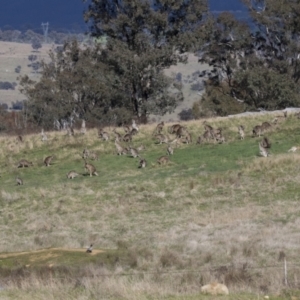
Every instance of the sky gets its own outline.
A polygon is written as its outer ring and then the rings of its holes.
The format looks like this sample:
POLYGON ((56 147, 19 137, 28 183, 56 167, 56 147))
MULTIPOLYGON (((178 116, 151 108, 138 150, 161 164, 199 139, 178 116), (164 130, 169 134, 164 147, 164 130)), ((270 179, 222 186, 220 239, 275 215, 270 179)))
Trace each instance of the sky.
MULTIPOLYGON (((61 28, 72 31, 87 31, 88 28, 83 19, 83 13, 86 8, 87 4, 80 0, 0 0, 0 28, 3 29, 38 29, 42 30, 41 24, 48 22, 49 24, 49 30, 56 30, 61 28)), ((210 6, 210 10, 214 12, 229 11, 233 11, 237 15, 246 13, 244 7, 239 0, 209 0, 210 6)))
POLYGON ((87 28, 83 19, 83 13, 86 7, 82 0, 0 0, 0 28, 11 26, 15 29, 25 28, 32 29, 41 28, 41 24, 48 22, 49 24, 49 29, 64 28, 70 30, 81 28, 83 30, 87 28))

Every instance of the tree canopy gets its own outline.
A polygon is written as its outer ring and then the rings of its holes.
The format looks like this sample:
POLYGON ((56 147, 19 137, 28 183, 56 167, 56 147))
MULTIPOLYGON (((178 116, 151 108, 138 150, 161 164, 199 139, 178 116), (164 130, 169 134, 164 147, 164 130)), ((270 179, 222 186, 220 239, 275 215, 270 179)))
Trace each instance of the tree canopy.
POLYGON ((202 74, 207 80, 207 92, 204 97, 205 101, 219 114, 224 114, 241 111, 263 109, 269 110, 280 109, 290 106, 299 106, 299 80, 299 22, 298 13, 300 9, 299 1, 275 0, 264 1, 260 0, 243 0, 247 6, 251 17, 251 22, 247 23, 237 20, 229 13, 225 12, 216 17, 211 41, 201 49, 199 61, 210 63, 212 69, 202 74))
POLYGON ((186 58, 185 53, 200 44, 205 38, 205 33, 203 25, 203 20, 207 13, 207 0, 188 0, 184 1, 156 0, 141 1, 137 0, 113 0, 109 1, 103 0, 93 0, 85 14, 85 20, 89 22, 92 35, 98 37, 103 35, 107 37, 107 46, 101 53, 99 59, 113 68, 120 81, 119 87, 129 100, 131 108, 135 115, 144 118, 150 113, 161 114, 173 110, 182 98, 182 93, 173 86, 171 81, 165 77, 163 70, 180 62, 184 62, 186 58))
POLYGON ((186 62, 187 52, 199 47, 208 36, 205 24, 208 6, 206 0, 143 0, 124 0, 120 1, 94 0, 90 4, 84 16, 90 27, 90 34, 96 38, 94 45, 80 45, 74 41, 66 43, 63 50, 58 52, 52 51, 50 55, 51 61, 48 65, 43 63, 41 67, 42 79, 38 82, 34 82, 25 77, 21 80, 22 90, 28 97, 30 106, 36 121, 50 124, 47 115, 57 118, 65 118, 74 113, 85 119, 97 119, 101 122, 114 122, 119 124, 133 117, 139 118, 142 122, 146 121, 149 114, 163 114, 174 109, 179 101, 183 99, 182 92, 172 80, 165 76, 164 69, 181 62, 186 62))
POLYGON ((195 52, 199 57, 199 63, 209 63, 210 69, 199 74, 204 78, 206 87, 203 99, 192 109, 200 114, 208 110, 220 115, 250 110, 264 109, 269 110, 299 105, 300 52, 299 35, 299 20, 300 6, 299 1, 275 0, 243 0, 249 11, 251 22, 239 21, 230 12, 224 12, 212 17, 208 12, 207 0, 91 0, 84 16, 89 26, 89 33, 94 39, 94 43, 86 45, 73 41, 66 42, 62 50, 50 52, 51 63, 41 65, 41 81, 35 82, 25 76, 21 80, 22 91, 29 97, 28 106, 34 120, 39 124, 47 123, 50 127, 54 119, 59 120, 75 116, 100 123, 119 124, 126 123, 133 117, 145 122, 149 114, 164 114, 173 110, 184 97, 178 84, 166 76, 164 70, 180 62, 186 62, 188 52, 195 52))

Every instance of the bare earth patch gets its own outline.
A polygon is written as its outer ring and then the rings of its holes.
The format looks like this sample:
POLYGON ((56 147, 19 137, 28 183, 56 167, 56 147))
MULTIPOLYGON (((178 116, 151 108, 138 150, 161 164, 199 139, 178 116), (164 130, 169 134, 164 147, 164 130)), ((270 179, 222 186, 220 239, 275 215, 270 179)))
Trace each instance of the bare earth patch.
MULTIPOLYGON (((6 253, 0 254, 0 259, 3 258, 16 257, 24 255, 33 254, 45 253, 45 257, 42 257, 42 258, 46 259, 48 258, 61 256, 60 255, 59 253, 55 254, 50 252, 54 251, 58 251, 75 252, 80 252, 85 253, 86 251, 86 249, 85 248, 81 249, 77 248, 68 248, 70 249, 62 248, 46 248, 48 249, 43 249, 25 252, 20 252, 6 253)), ((93 252, 88 255, 96 255, 105 251, 103 250, 101 250, 93 249, 93 252)), ((38 259, 42 259, 40 255, 38 259)))

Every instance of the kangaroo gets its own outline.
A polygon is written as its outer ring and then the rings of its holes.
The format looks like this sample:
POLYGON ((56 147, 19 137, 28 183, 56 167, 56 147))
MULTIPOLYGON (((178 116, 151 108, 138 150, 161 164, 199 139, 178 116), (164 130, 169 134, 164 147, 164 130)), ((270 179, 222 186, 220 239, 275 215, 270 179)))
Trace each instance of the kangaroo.
POLYGON ((91 160, 99 160, 99 155, 95 152, 90 152, 89 157, 91 160))
POLYGON ((168 156, 173 155, 174 151, 174 150, 169 144, 167 148, 167 154, 170 155, 168 156))
POLYGON ((123 141, 126 142, 131 142, 132 140, 132 133, 130 132, 128 133, 126 133, 123 137, 123 141))
POLYGON ((218 142, 220 144, 225 142, 225 138, 222 134, 222 132, 215 134, 214 137, 217 143, 218 142))
POLYGON ((257 125, 253 128, 252 133, 253 131, 253 136, 259 136, 260 137, 262 133, 262 127, 259 125, 257 125))
POLYGON ((132 130, 131 126, 125 125, 123 125, 123 130, 124 128, 125 133, 130 133, 131 129, 132 130))
POLYGON ((279 115, 274 118, 273 123, 277 123, 279 119, 283 119, 282 118, 286 119, 287 117, 287 111, 283 111, 283 115, 279 115))
POLYGON ((134 158, 139 157, 139 153, 138 153, 137 149, 130 147, 129 148, 130 152, 132 157, 134 158))
POLYGON ((83 151, 82 156, 83 159, 86 160, 88 158, 90 153, 88 149, 86 147, 83 151))
POLYGON ((118 139, 116 137, 115 142, 115 144, 117 152, 117 155, 124 155, 128 152, 118 143, 118 139))
POLYGON ((203 139, 207 141, 211 139, 214 139, 214 137, 211 130, 206 130, 203 135, 203 137, 202 135, 203 139))
POLYGON ((23 185, 23 181, 20 177, 16 177, 16 181, 17 185, 23 185))
POLYGON ((115 130, 117 129, 114 129, 113 132, 115 135, 115 139, 116 137, 117 141, 121 141, 122 139, 122 135, 115 130))
POLYGON ((137 135, 138 134, 138 130, 134 128, 130 131, 131 136, 132 135, 133 137, 133 135, 137 135))
POLYGON ((268 122, 263 122, 261 126, 262 133, 267 131, 272 128, 271 124, 268 122))
POLYGON ((18 162, 18 166, 16 167, 20 168, 23 167, 21 168, 26 167, 33 166, 33 163, 26 160, 27 159, 23 159, 18 162))
POLYGON ((173 125, 168 128, 168 132, 171 134, 176 134, 177 136, 177 132, 182 126, 179 124, 175 124, 173 125))
POLYGON ((192 137, 191 135, 188 131, 184 134, 186 135, 181 136, 181 138, 182 142, 188 144, 192 143, 192 137))
POLYGON ((276 125, 279 123, 277 122, 287 119, 287 111, 285 111, 284 110, 283 115, 274 116, 276 117, 270 122, 276 125))
POLYGON ((137 125, 135 120, 133 118, 132 122, 132 126, 131 124, 132 130, 131 131, 135 129, 137 133, 139 130, 139 129, 137 125))
POLYGON ((294 146, 287 151, 289 152, 296 152, 299 148, 300 147, 294 146))
POLYGON ((243 125, 239 125, 238 128, 238 132, 240 136, 240 139, 243 140, 245 136, 245 129, 243 125))
POLYGON ((90 178, 91 177, 94 175, 98 176, 98 172, 97 174, 95 166, 89 163, 85 162, 85 170, 90 174, 90 178))
POLYGON ((83 120, 82 121, 80 132, 81 134, 85 134, 86 132, 86 122, 87 121, 83 120))
POLYGON ((159 123, 158 123, 152 135, 161 134, 164 127, 164 123, 163 121, 159 123))
POLYGON ((189 133, 186 127, 182 126, 181 126, 177 129, 176 134, 176 136, 177 138, 181 138, 189 134, 189 133))
POLYGON ((98 137, 102 139, 104 141, 108 141, 109 139, 109 134, 105 131, 102 129, 101 128, 98 132, 98 137))
POLYGON ((140 146, 136 148, 138 151, 142 151, 146 150, 145 146, 143 145, 140 146))
POLYGON ((169 161, 169 157, 167 156, 160 156, 162 157, 158 158, 157 163, 161 165, 167 164, 169 161))
POLYGON ((139 168, 145 168, 147 164, 147 161, 145 159, 141 159, 139 163, 139 168))
POLYGON ((204 121, 203 123, 205 131, 212 131, 213 129, 213 127, 206 122, 208 121, 204 121))
POLYGON ((196 144, 202 144, 204 141, 204 137, 203 136, 199 136, 197 139, 196 144))
POLYGON ((53 158, 53 156, 49 156, 44 159, 44 163, 46 167, 50 166, 51 162, 53 158))
POLYGON ((212 129, 211 132, 212 135, 215 139, 217 135, 218 136, 222 135, 222 128, 218 128, 216 129, 212 129))
POLYGON ((67 127, 67 134, 70 136, 74 136, 74 131, 73 127, 67 127))
POLYGON ((156 134, 154 137, 156 140, 157 138, 158 144, 167 143, 169 142, 169 140, 167 136, 163 134, 156 134))
POLYGON ((92 253, 93 248, 93 244, 92 244, 87 248, 86 253, 92 253))
POLYGON ((17 141, 22 143, 23 141, 23 137, 20 135, 17 136, 17 141))
POLYGON ((262 147, 267 148, 271 148, 271 144, 266 136, 264 139, 263 137, 263 139, 260 143, 262 147))
POLYGON ((42 129, 41 132, 41 139, 43 142, 48 140, 48 138, 45 132, 44 133, 44 129, 42 129))
POLYGON ((268 149, 271 148, 271 144, 266 136, 259 144, 259 146, 260 154, 264 157, 268 157, 269 155, 268 149))
POLYGON ((73 179, 79 175, 78 173, 72 170, 73 171, 69 171, 66 175, 68 179, 73 179))

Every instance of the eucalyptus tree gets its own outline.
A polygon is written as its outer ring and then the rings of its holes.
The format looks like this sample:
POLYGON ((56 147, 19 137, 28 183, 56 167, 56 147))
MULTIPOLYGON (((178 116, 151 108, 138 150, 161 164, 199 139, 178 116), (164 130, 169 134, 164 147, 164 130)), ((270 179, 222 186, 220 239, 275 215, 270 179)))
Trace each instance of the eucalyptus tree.
POLYGON ((130 113, 123 109, 126 103, 118 101, 123 97, 113 86, 114 78, 109 67, 98 61, 97 56, 100 47, 79 47, 77 41, 73 41, 65 44, 63 49, 50 51, 49 56, 50 62, 41 62, 41 78, 36 81, 32 80, 29 76, 23 76, 20 80, 21 92, 27 96, 26 109, 31 121, 45 128, 52 128, 54 121, 59 122, 72 120, 78 118, 105 123, 111 123, 120 118, 130 119, 130 113))
POLYGON ((97 0, 92 0, 85 14, 85 19, 90 26, 90 31, 93 36, 98 37, 105 36, 107 40, 106 46, 99 54, 98 59, 113 70, 115 75, 115 88, 124 95, 131 111, 144 121, 149 113, 163 114, 174 109, 179 101, 183 99, 182 92, 173 85, 171 80, 164 75, 164 69, 181 62, 186 61, 187 57, 186 53, 197 46, 201 45, 208 35, 208 28, 204 25, 207 21, 208 2, 205 0, 97 0))
POLYGON ((205 72, 201 75, 206 76, 207 87, 204 102, 219 114, 224 114, 247 110, 268 109, 276 109, 299 105, 299 52, 299 19, 297 18, 300 7, 297 1, 273 0, 267 1, 245 0, 251 19, 248 23, 237 20, 229 13, 225 12, 216 17, 212 38, 209 44, 201 48, 200 55, 200 61, 209 63, 212 68, 209 72, 205 72))

